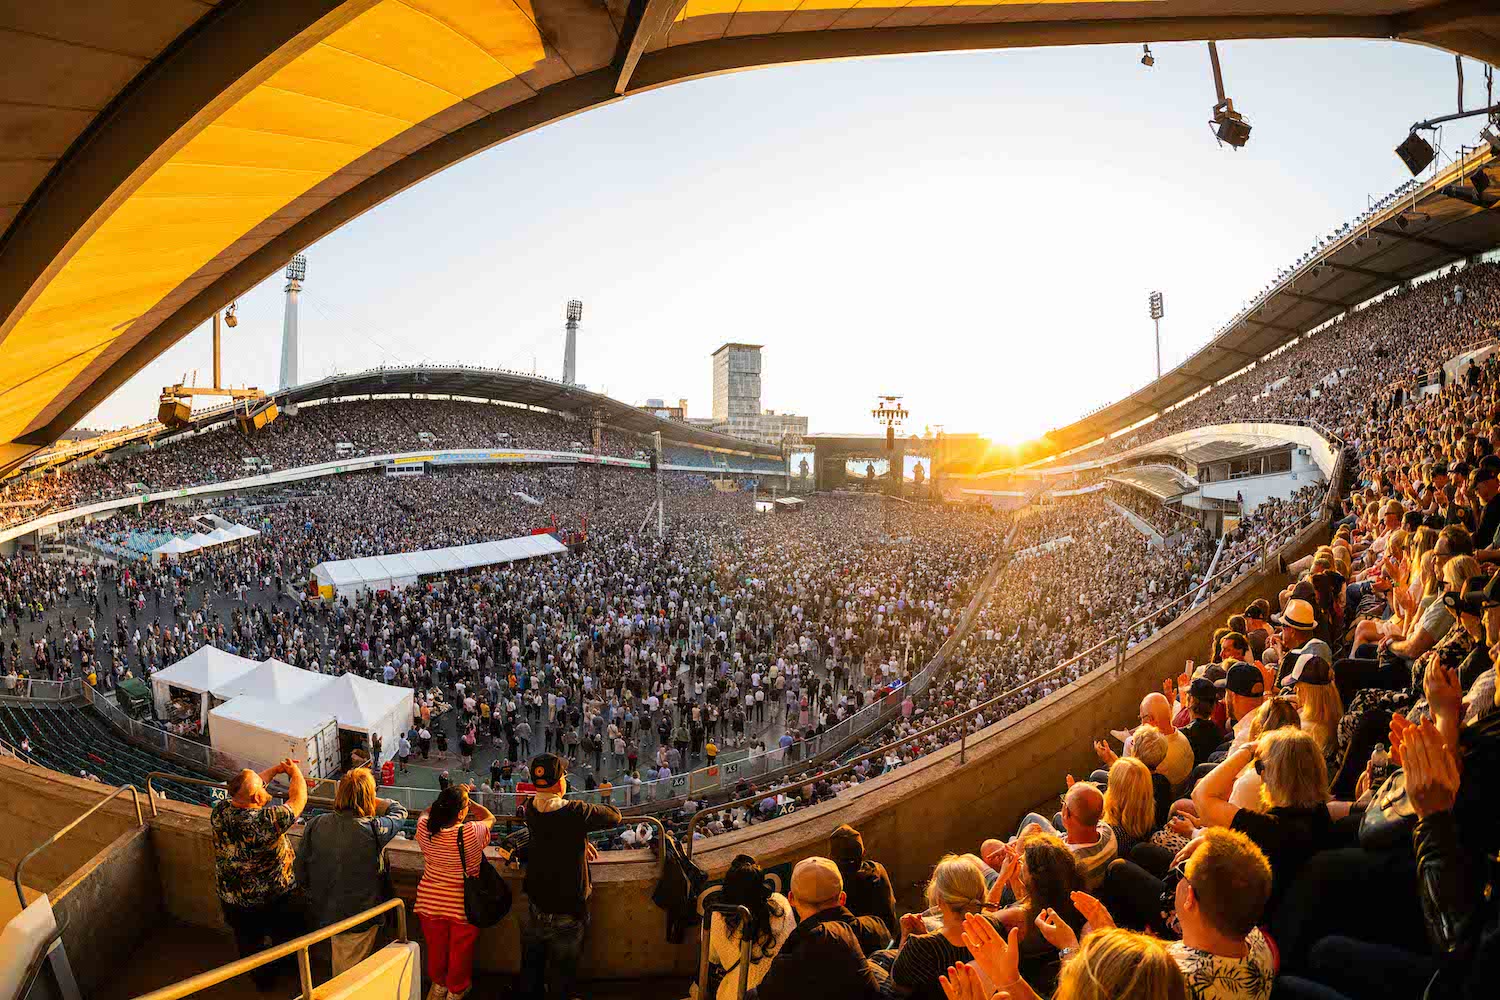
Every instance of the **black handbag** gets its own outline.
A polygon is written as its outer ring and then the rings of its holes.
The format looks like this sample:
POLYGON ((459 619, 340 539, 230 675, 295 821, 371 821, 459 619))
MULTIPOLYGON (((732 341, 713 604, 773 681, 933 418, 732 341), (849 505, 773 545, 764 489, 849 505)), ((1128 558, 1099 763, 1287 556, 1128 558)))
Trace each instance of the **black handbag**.
POLYGON ((1406 790, 1405 770, 1391 774, 1372 797, 1359 826, 1359 844, 1366 850, 1386 850, 1409 841, 1417 822, 1417 816, 1406 790))
POLYGON ((468 875, 467 863, 464 856, 464 829, 461 823, 457 828, 459 855, 463 872, 464 908, 467 921, 472 925, 483 928, 497 924, 510 912, 513 902, 511 889, 496 868, 481 857, 478 875, 468 875))

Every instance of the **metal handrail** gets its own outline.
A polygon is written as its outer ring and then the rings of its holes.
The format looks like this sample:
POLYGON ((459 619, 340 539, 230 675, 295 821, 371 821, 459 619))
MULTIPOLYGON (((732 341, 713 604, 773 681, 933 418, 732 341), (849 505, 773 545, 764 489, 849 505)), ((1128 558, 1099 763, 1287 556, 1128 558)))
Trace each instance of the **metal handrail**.
POLYGON ((359 926, 393 909, 397 914, 397 943, 407 942, 407 921, 405 901, 398 896, 371 908, 302 936, 146 994, 136 1000, 178 1000, 296 953, 304 1000, 313 1000, 314 994, 309 952, 312 945, 359 926))
POLYGON ((747 994, 751 951, 754 943, 748 933, 750 913, 747 907, 737 904, 711 904, 703 909, 704 924, 700 936, 701 940, 698 982, 698 1000, 709 1000, 706 993, 707 989, 713 913, 717 912, 726 913, 734 912, 740 915, 740 927, 742 931, 741 952, 738 964, 739 972, 739 989, 737 995, 742 1000, 747 994))
MULTIPOLYGON (((1190 590, 1123 629, 1048 671, 974 707, 913 734, 857 756, 841 767, 802 780, 763 791, 757 794, 698 810, 689 820, 683 849, 687 858, 692 856, 695 832, 703 817, 760 801, 768 797, 799 789, 852 771, 859 763, 973 717, 994 706, 1056 676, 1064 670, 1107 647, 1117 646, 1116 668, 1122 667, 1128 636, 1140 625, 1153 621, 1163 613, 1193 596, 1215 579, 1225 576, 1250 559, 1260 557, 1262 566, 1267 564, 1266 554, 1270 551, 1269 542, 1261 548, 1247 553, 1228 568, 1196 585, 1190 590)), ((1305 530, 1314 512, 1310 511, 1273 538, 1278 541, 1295 531, 1305 530)), ((960 763, 966 763, 967 725, 960 730, 960 763)))
POLYGON ((126 791, 131 792, 134 802, 138 827, 144 825, 144 818, 139 798, 139 790, 133 785, 124 785, 118 787, 82 814, 35 847, 18 862, 15 868, 13 879, 20 905, 23 910, 27 905, 23 890, 22 873, 25 866, 32 858, 59 840, 108 803, 126 791))

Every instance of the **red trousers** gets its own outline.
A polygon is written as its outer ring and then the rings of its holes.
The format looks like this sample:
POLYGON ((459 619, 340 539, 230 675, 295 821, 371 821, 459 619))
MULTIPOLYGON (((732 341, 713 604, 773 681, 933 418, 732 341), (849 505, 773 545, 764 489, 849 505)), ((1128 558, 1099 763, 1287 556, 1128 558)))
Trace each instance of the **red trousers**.
POLYGON ((469 989, 472 979, 473 952, 481 929, 469 923, 419 913, 427 950, 427 973, 433 984, 446 987, 450 993, 460 993, 469 989))

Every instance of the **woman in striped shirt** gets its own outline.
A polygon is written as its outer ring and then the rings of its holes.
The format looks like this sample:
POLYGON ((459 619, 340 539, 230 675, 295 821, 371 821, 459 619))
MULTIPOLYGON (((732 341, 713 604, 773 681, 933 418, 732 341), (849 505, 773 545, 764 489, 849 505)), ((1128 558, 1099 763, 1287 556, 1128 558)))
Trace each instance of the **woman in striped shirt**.
POLYGON ((466 920, 463 885, 465 873, 460 861, 459 836, 463 836, 463 853, 469 875, 478 874, 495 816, 484 806, 469 799, 470 785, 451 785, 442 791, 418 821, 415 839, 424 856, 424 873, 419 883, 415 911, 419 916, 427 946, 427 971, 432 984, 426 1000, 462 1000, 471 986, 473 951, 481 929, 466 920))

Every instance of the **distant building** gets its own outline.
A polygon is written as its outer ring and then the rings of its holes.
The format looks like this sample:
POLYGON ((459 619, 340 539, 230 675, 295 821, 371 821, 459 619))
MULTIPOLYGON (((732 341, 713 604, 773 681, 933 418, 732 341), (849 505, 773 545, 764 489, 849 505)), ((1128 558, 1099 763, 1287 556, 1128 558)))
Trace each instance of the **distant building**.
POLYGON ((792 414, 779 414, 761 408, 762 370, 761 344, 726 343, 713 353, 713 398, 711 423, 696 419, 687 419, 689 423, 711 426, 716 431, 759 443, 778 445, 788 436, 795 437, 808 433, 808 418, 792 414))
POLYGON ((639 408, 658 417, 675 420, 682 422, 687 420, 687 400, 680 397, 676 406, 667 406, 662 399, 647 399, 639 408))

